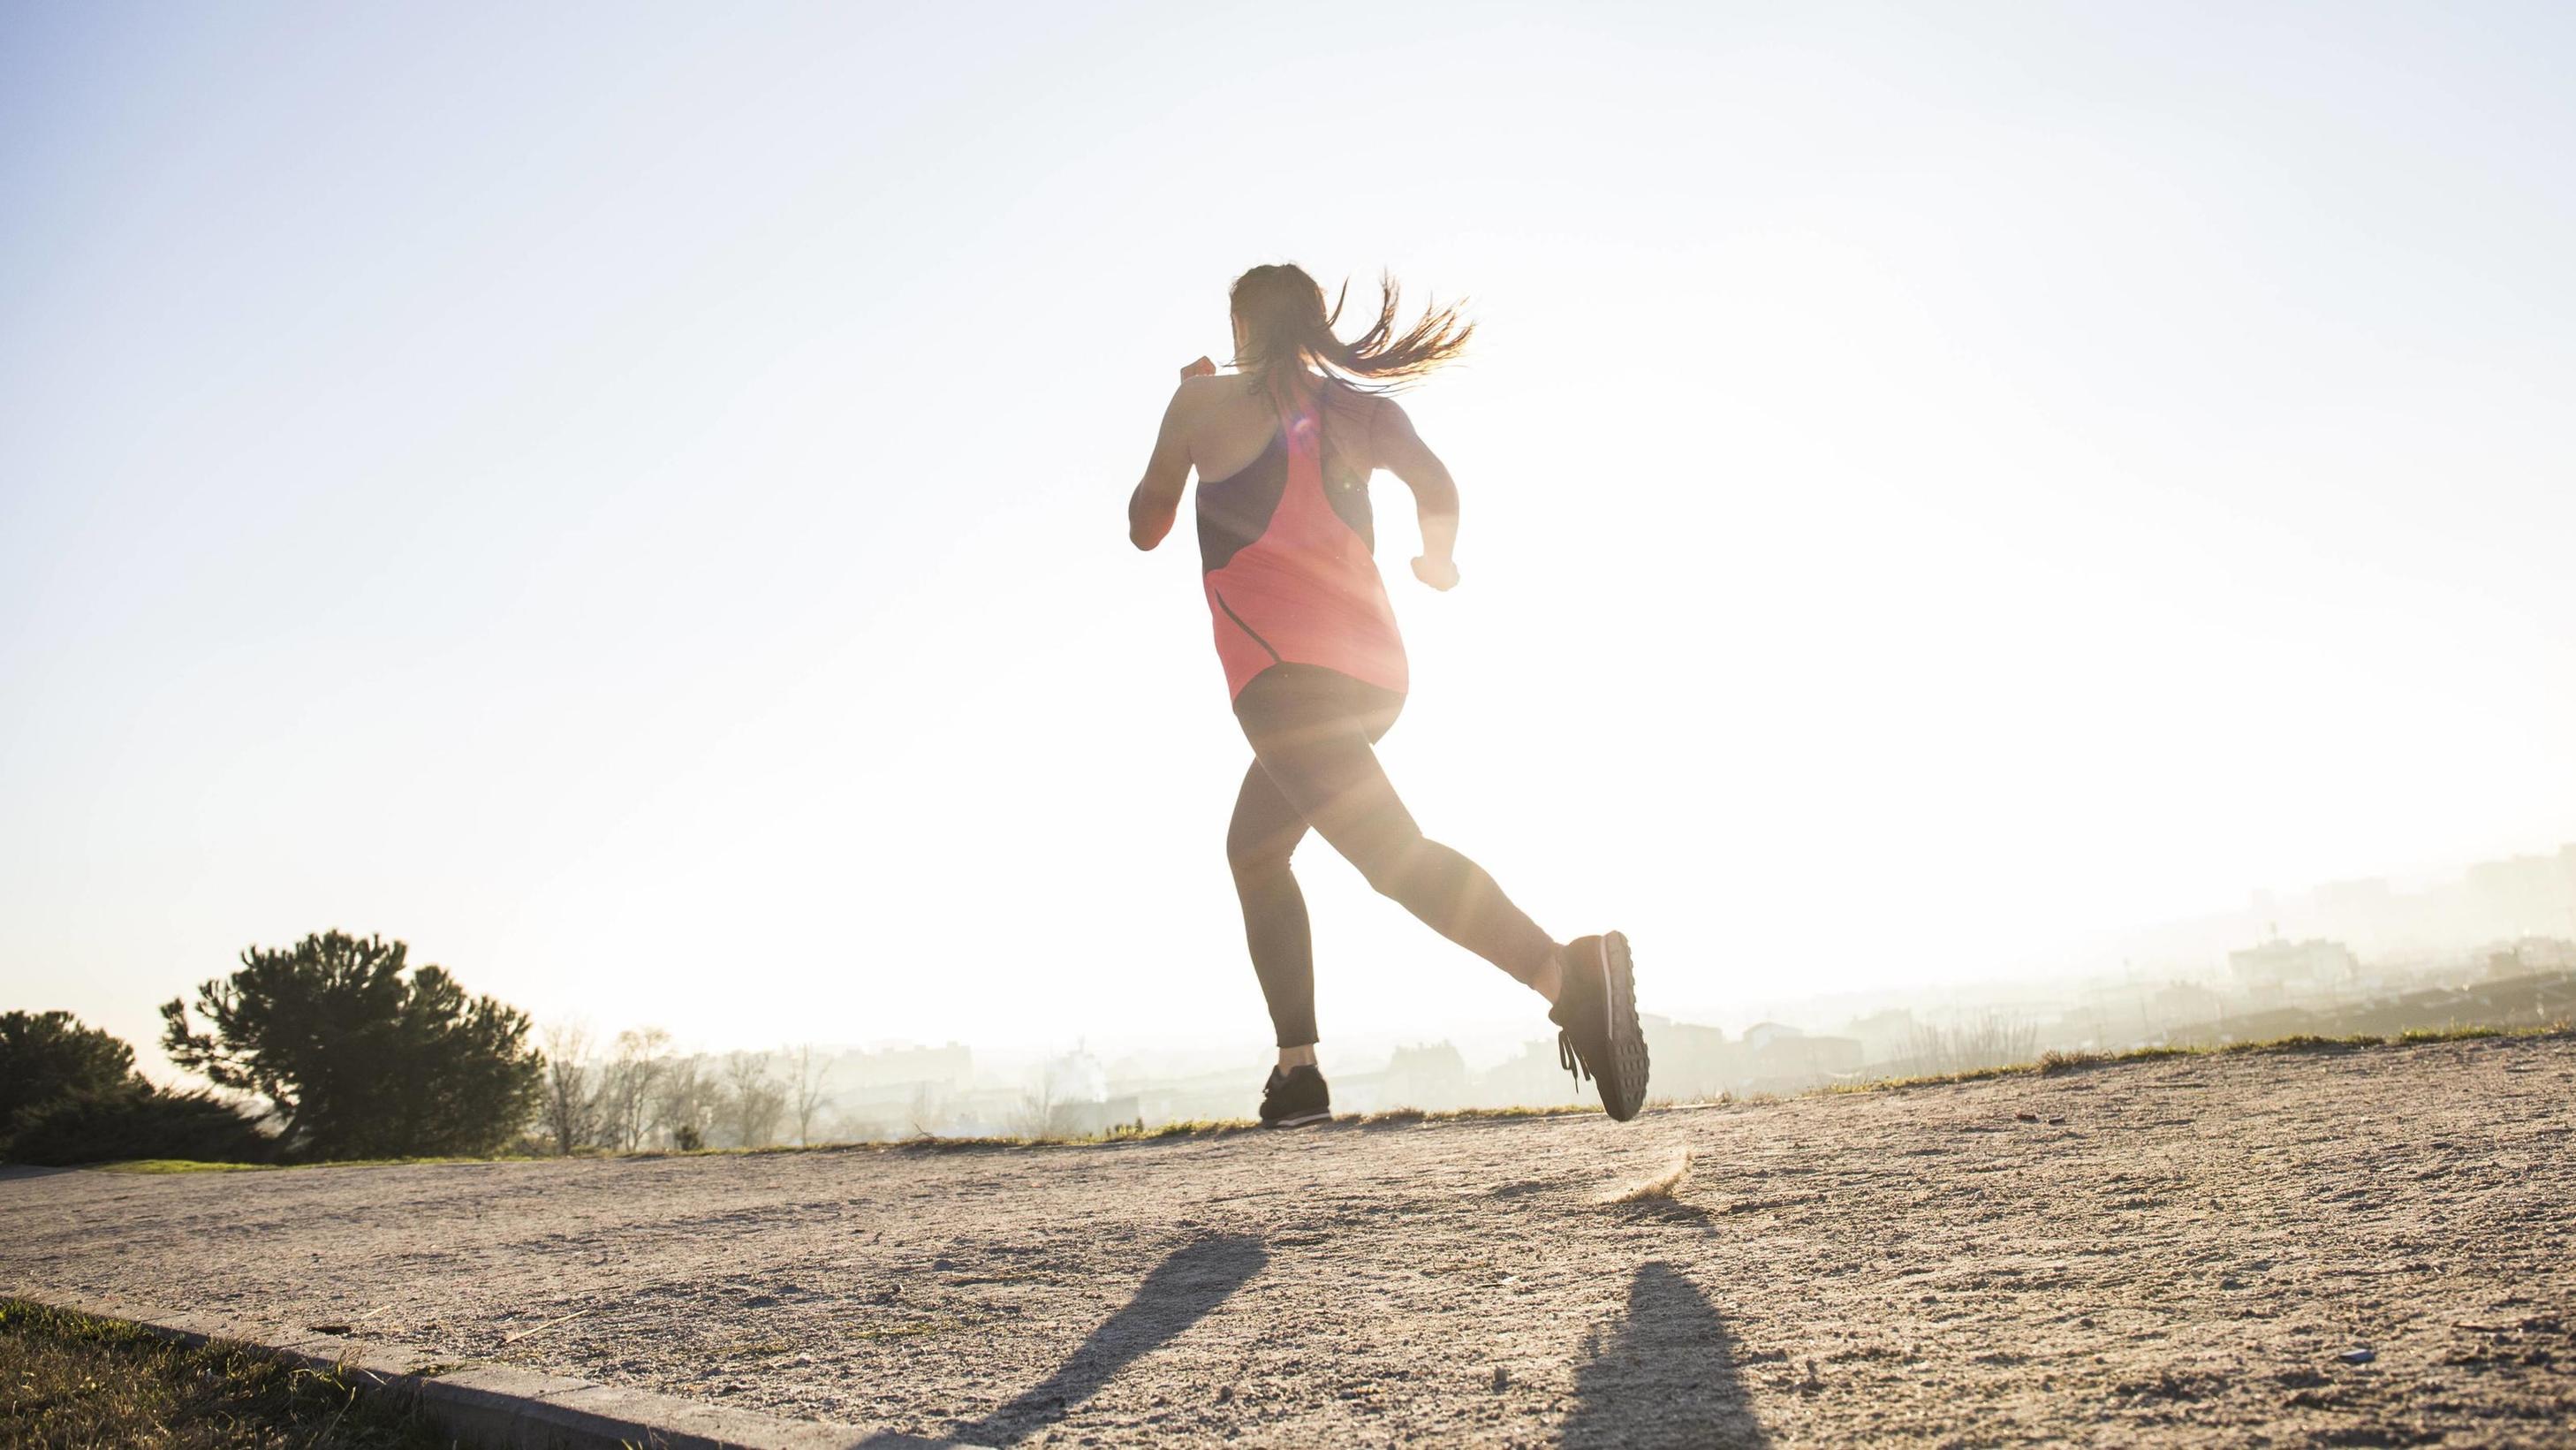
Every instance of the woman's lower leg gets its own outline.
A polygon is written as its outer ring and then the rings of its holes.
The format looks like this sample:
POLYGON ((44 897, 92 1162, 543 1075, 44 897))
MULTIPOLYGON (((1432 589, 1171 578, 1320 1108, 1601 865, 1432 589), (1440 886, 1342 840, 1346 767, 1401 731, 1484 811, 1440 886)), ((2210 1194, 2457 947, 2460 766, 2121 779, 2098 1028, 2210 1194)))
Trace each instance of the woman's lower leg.
POLYGON ((1561 954, 1552 954, 1548 962, 1527 980, 1528 985, 1553 1007, 1561 996, 1563 979, 1561 954))
POLYGON ((1236 884, 1243 912, 1247 948, 1274 1027, 1275 1041, 1282 1051, 1309 1050, 1318 1039, 1314 1010, 1311 929, 1303 897, 1292 873, 1283 862, 1272 869, 1253 871, 1236 868, 1236 884))
POLYGON ((1406 814, 1395 838, 1353 842, 1345 850, 1376 890, 1394 900, 1446 938, 1497 966, 1553 1003, 1560 979, 1557 943, 1507 896, 1487 871, 1454 849, 1421 836, 1406 814))
POLYGON ((1306 905, 1292 869, 1292 857, 1309 826, 1257 759, 1246 772, 1227 831, 1226 853, 1242 911, 1247 948, 1274 1027, 1276 1045, 1283 1050, 1309 1050, 1317 1040, 1314 1010, 1311 935, 1306 905))

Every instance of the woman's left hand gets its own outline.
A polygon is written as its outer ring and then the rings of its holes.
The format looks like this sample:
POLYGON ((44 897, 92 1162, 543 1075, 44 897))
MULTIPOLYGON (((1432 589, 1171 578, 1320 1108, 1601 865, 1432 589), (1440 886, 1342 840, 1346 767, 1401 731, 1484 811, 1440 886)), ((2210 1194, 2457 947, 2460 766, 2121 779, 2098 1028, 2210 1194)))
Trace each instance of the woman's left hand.
POLYGON ((1185 381, 1191 378, 1213 376, 1217 370, 1216 366, 1210 358, 1203 355, 1181 369, 1180 376, 1185 381))
POLYGON ((1413 559, 1412 568, 1418 579, 1436 590, 1445 592, 1458 584, 1460 576, 1453 560, 1445 556, 1437 557, 1421 556, 1413 559))

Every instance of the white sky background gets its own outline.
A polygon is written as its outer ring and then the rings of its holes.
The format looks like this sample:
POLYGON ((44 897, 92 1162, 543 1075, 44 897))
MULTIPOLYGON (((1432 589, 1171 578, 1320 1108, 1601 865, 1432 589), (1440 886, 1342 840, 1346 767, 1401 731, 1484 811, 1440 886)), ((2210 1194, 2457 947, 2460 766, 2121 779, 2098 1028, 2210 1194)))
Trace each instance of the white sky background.
MULTIPOLYGON (((866 1040, 1266 1042, 1219 842, 1246 751, 1226 709, 1186 523, 1158 554, 1128 549, 1122 511, 1178 365, 1226 349, 1223 287, 1258 260, 1473 299, 1476 352, 1407 402, 1463 486, 1462 589, 1443 598, 1411 582, 1410 496, 1381 478, 1382 551, 1416 663, 1416 698, 1383 754, 1425 828, 1480 859, 1555 934, 1628 929, 1649 1010, 2055 968, 2062 943, 2283 887, 2576 839, 2576 425, 2576 99, 2571 11, 2539 6, 1304 6, 1191 5, 1138 7, 10 7, 0 35, 0 1007, 67 1008, 152 1050, 154 1004, 313 929, 378 931, 542 1017, 662 1023, 707 1046, 866 1040)), ((1314 842, 1304 857, 1330 1042, 1540 1016, 1502 976, 1433 937, 1314 842)))

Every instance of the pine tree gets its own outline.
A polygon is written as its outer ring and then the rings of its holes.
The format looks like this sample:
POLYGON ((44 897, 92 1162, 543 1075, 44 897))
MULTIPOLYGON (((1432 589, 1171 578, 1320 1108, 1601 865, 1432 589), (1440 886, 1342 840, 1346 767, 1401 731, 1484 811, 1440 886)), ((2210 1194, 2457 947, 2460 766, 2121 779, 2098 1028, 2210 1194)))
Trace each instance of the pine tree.
POLYGON ((527 1016, 489 996, 472 998, 439 966, 407 967, 405 944, 332 932, 311 935, 287 950, 244 949, 239 972, 201 985, 194 1007, 208 1027, 197 1031, 181 998, 163 1005, 164 1048, 178 1065, 201 1072, 220 1086, 257 1091, 277 1106, 287 1151, 309 1159, 487 1154, 512 1141, 530 1121, 542 1091, 543 1059, 526 1044, 527 1016))

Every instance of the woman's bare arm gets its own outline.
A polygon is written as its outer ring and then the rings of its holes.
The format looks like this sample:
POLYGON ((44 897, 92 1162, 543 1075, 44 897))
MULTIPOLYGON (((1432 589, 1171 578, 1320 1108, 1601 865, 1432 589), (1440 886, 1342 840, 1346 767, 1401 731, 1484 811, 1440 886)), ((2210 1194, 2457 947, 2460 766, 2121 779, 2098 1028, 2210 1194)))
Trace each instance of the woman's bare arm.
POLYGON ((1190 397, 1189 379, 1213 373, 1213 365, 1202 359, 1183 370, 1183 382, 1169 401, 1149 462, 1127 505, 1130 541, 1140 550, 1152 550, 1164 539, 1172 528, 1191 469, 1185 399, 1190 397))
POLYGON ((1459 521, 1459 494, 1450 472, 1437 456, 1423 443, 1403 408, 1391 399, 1381 399, 1378 414, 1372 421, 1372 434, 1378 463, 1396 474, 1414 493, 1424 554, 1412 561, 1416 576, 1435 589, 1446 590, 1455 586, 1459 578, 1453 556, 1459 521))

